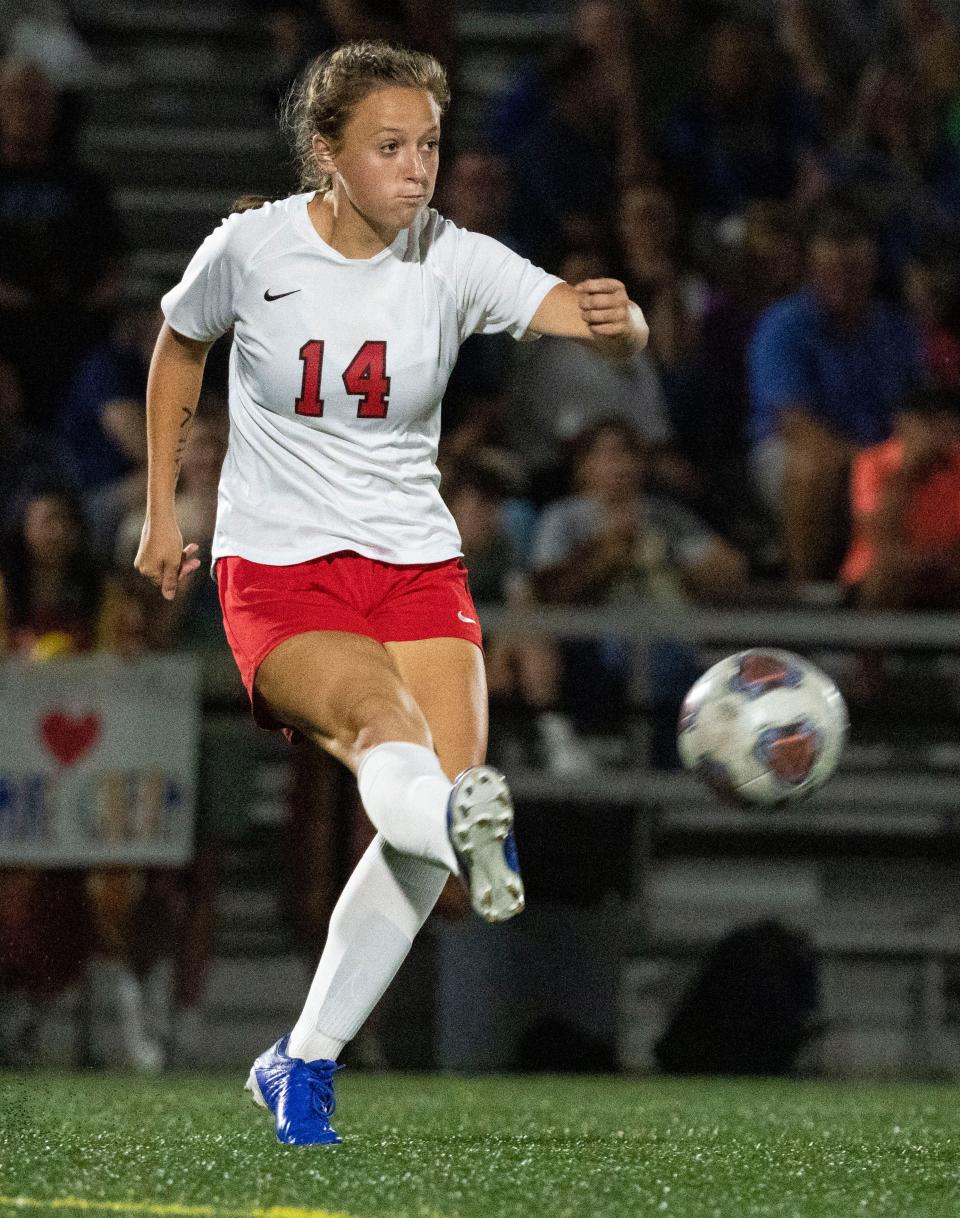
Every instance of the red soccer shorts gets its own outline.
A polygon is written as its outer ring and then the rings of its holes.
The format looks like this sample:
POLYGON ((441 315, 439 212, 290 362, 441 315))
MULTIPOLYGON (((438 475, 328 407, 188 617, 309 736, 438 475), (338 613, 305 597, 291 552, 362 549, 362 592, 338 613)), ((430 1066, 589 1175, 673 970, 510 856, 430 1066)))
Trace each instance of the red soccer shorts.
POLYGON ((260 663, 279 643, 297 634, 316 631, 340 631, 365 635, 380 643, 410 641, 444 637, 463 638, 482 647, 482 634, 463 562, 457 558, 430 564, 394 565, 344 551, 288 566, 259 564, 235 555, 217 559, 216 573, 225 631, 250 699, 256 721, 263 727, 279 726, 254 693, 254 679, 260 663))

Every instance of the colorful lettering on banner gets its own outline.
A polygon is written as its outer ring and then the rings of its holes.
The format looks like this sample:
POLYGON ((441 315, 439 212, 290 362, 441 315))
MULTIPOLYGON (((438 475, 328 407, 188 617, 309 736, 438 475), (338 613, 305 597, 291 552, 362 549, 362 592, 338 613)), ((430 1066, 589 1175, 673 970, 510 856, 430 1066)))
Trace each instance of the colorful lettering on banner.
POLYGON ((84 795, 86 832, 89 842, 162 842, 170 839, 182 814, 185 796, 183 784, 157 767, 143 770, 108 770, 92 776, 84 795))
POLYGON ((40 773, 17 773, 0 771, 0 856, 5 843, 40 843, 50 840, 52 831, 50 798, 52 781, 47 775, 40 773))

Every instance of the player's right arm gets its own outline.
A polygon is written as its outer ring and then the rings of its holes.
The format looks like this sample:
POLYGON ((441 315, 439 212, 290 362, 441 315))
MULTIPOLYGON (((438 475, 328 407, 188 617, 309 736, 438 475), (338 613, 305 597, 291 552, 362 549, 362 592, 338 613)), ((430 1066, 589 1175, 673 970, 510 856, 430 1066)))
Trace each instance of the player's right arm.
POLYGON ((176 332, 165 322, 160 331, 151 362, 147 391, 148 484, 146 514, 140 545, 134 564, 139 572, 158 586, 166 600, 174 599, 179 582, 200 566, 196 544, 184 545, 175 510, 175 493, 180 464, 199 399, 206 357, 212 343, 189 338, 176 332))

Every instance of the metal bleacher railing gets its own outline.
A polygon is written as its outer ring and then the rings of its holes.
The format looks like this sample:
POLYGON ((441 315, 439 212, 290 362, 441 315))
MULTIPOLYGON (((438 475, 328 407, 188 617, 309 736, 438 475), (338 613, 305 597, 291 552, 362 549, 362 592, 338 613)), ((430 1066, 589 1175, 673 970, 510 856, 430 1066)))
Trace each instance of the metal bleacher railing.
MULTIPOLYGON (((695 956, 737 921, 765 915, 764 901, 734 893, 681 891, 664 900, 664 885, 649 882, 678 842, 682 853, 700 853, 705 874, 719 858, 736 856, 758 870, 782 857, 835 860, 852 875, 880 873, 884 865, 869 862, 874 855, 905 856, 930 869, 930 882, 891 884, 883 900, 859 890, 854 877, 847 893, 790 910, 791 918, 809 934, 822 960, 844 975, 859 965, 901 968, 909 996, 906 1034, 913 1069, 942 1073, 952 967, 960 963, 960 901, 951 900, 952 878, 960 877, 960 735, 952 733, 952 707, 939 725, 940 741, 917 745, 917 724, 903 722, 912 713, 904 707, 898 722, 896 709, 883 729, 890 737, 881 748, 856 748, 856 716, 850 757, 830 783, 808 801, 776 814, 727 806, 689 774, 651 770, 641 763, 574 776, 511 769, 511 785, 519 802, 551 800, 588 807, 620 805, 634 810, 633 894, 630 909, 637 954, 678 959, 695 956), (900 748, 902 736, 911 735, 913 744, 900 748)), ((705 657, 762 644, 826 657, 870 647, 907 657, 908 666, 920 667, 934 659, 960 675, 960 617, 947 613, 858 612, 841 609, 693 609, 665 618, 652 610, 547 608, 522 612, 494 608, 481 614, 489 632, 578 638, 615 635, 643 645, 664 634, 699 646, 705 657)), ((853 1023, 870 998, 854 999, 839 1017, 853 1023)), ((770 892, 771 906, 777 912, 777 893, 770 892)))

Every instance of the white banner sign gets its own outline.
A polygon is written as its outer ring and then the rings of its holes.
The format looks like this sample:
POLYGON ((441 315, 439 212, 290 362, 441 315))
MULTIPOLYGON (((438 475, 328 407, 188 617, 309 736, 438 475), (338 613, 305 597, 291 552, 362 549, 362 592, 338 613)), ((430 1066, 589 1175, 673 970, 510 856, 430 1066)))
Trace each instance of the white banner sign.
POLYGON ((198 664, 191 656, 151 656, 131 662, 109 654, 42 661, 0 660, 0 865, 92 866, 101 864, 176 865, 189 861, 192 851, 200 713, 198 664))

